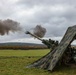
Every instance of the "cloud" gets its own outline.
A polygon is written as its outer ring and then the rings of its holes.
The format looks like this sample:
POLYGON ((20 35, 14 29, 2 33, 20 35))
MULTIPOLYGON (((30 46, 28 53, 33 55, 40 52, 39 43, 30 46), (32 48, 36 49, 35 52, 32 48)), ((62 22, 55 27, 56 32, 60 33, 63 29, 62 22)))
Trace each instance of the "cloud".
POLYGON ((1 0, 0 3, 0 19, 5 19, 3 18, 12 17, 10 16, 14 14, 16 10, 15 5, 16 7, 15 2, 18 0, 6 0, 8 1, 4 0, 1 0))
POLYGON ((65 1, 67 0, 53 0, 55 1, 51 0, 46 0, 48 1, 44 0, 30 0, 32 1, 28 0, 20 0, 18 3, 22 5, 24 4, 26 6, 30 7, 38 5, 47 5, 45 6, 51 5, 64 4, 69 4, 74 5, 75 4, 75 0, 71 0, 73 1, 69 0, 65 1))
MULTIPOLYGON (((0 17, 1 19, 5 19, 9 18, 15 20, 20 23, 23 28, 24 28, 24 31, 29 30, 31 31, 35 26, 39 24, 40 25, 42 25, 45 29, 46 27, 47 32, 45 36, 45 37, 49 38, 50 37, 62 37, 69 26, 75 25, 76 23, 76 1, 74 0, 11 0, 5 1, 7 0, 1 0, 0 5, 1 12, 0 13, 0 17)), ((30 37, 22 33, 20 34, 17 33, 12 36, 10 32, 10 35, 8 37, 12 38, 10 39, 12 40, 16 38, 17 39, 23 38, 27 37, 25 38, 30 37)), ((7 40, 5 37, 3 38, 7 40)), ((6 36, 7 38, 7 35, 6 36)))
POLYGON ((63 0, 54 0, 56 1, 50 0, 45 1, 47 0, 40 0, 42 1, 39 0, 35 1, 37 0, 28 1, 30 0, 26 1, 28 0, 24 0, 20 1, 20 3, 21 4, 25 7, 23 8, 27 8, 30 10, 26 12, 30 12, 32 14, 27 17, 27 21, 26 24, 28 21, 29 26, 31 24, 32 25, 37 24, 41 24, 47 28, 48 32, 48 35, 51 31, 52 34, 50 36, 52 35, 57 36, 62 36, 62 35, 68 27, 75 24, 76 23, 75 20, 76 14, 75 16, 76 10, 75 11, 76 7, 74 2, 70 0, 71 1, 67 0, 69 1, 63 0), (57 33, 56 31, 57 29, 57 33))

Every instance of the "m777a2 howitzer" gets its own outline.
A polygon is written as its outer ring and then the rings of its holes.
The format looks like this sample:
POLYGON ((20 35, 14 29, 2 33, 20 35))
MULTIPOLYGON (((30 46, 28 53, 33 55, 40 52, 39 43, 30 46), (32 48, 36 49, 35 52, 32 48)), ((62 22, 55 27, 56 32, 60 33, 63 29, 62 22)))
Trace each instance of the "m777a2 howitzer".
POLYGON ((41 42, 49 48, 53 48, 58 45, 58 41, 55 41, 50 39, 48 40, 42 39, 36 35, 31 33, 32 32, 26 31, 25 33, 30 35, 34 37, 35 38, 36 38, 41 41, 43 41, 41 42))
MULTIPOLYGON (((34 67, 49 70, 47 71, 52 71, 56 69, 57 67, 55 66, 63 66, 61 65, 68 66, 74 66, 76 69, 76 49, 71 47, 71 43, 76 39, 76 24, 75 26, 69 27, 68 28, 64 36, 59 44, 53 48, 54 49, 47 54, 41 58, 31 64, 27 66, 27 68, 31 68, 34 67)), ((37 39, 41 40, 42 42, 44 41, 39 38, 37 39)), ((33 36, 31 33, 27 32, 27 34, 31 34, 33 36)), ((51 43, 50 47, 53 47, 51 45, 53 44, 51 43)))

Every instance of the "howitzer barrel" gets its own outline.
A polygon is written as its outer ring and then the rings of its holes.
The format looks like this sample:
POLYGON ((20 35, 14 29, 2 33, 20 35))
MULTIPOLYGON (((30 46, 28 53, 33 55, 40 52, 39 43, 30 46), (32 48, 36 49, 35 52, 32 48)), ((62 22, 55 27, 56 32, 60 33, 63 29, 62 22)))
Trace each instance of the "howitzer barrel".
POLYGON ((35 35, 28 31, 25 32, 25 33, 30 35, 36 38, 41 41, 42 41, 43 45, 44 44, 49 48, 54 48, 52 47, 56 46, 57 43, 53 40, 50 39, 48 40, 41 39, 41 38, 35 35))
POLYGON ((35 35, 28 31, 25 32, 25 33, 30 35, 42 41, 42 39, 35 35))

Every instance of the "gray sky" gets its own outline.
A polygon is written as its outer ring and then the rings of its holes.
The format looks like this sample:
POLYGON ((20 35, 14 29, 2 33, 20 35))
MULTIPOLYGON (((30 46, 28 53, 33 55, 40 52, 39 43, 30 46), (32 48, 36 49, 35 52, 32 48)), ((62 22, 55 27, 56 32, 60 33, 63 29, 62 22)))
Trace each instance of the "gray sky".
MULTIPOLYGON (((23 27, 24 31, 29 30, 31 31, 35 26, 39 24, 46 28, 47 32, 45 36, 45 38, 50 38, 58 40, 60 40, 64 34, 66 30, 69 26, 72 26, 76 24, 76 0, 0 0, 0 18, 1 20, 10 19, 14 20, 20 23, 21 26, 23 27)), ((0 36, 0 42, 16 41, 19 42, 19 41, 26 42, 35 42, 39 43, 41 42, 36 39, 35 40, 28 35, 26 35, 23 33, 11 33, 11 31, 9 35, 0 36)))

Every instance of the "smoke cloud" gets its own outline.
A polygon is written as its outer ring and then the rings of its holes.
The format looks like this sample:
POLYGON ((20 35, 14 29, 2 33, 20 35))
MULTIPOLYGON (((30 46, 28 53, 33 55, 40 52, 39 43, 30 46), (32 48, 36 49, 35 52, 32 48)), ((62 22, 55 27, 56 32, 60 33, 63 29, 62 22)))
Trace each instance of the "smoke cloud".
POLYGON ((8 34, 10 30, 12 32, 21 31, 20 23, 17 22, 9 19, 5 20, 0 20, 0 35, 8 34))
POLYGON ((33 33, 34 34, 39 37, 41 38, 44 37, 45 33, 46 33, 46 29, 40 25, 38 25, 34 28, 33 33))

